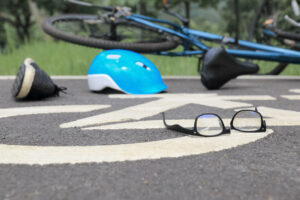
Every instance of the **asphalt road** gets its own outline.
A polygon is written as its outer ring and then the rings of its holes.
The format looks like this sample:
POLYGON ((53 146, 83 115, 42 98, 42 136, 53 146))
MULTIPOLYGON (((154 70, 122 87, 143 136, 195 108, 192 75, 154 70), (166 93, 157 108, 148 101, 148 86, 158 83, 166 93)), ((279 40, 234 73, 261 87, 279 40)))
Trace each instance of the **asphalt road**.
POLYGON ((68 87, 68 94, 42 101, 29 101, 15 102, 10 93, 13 80, 0 77, 0 199, 6 200, 21 199, 145 199, 235 199, 300 200, 300 79, 239 79, 231 81, 223 89, 215 91, 207 91, 200 83, 199 79, 164 79, 169 88, 165 93, 147 96, 133 96, 110 91, 102 93, 93 93, 88 90, 87 79, 54 79, 56 84, 68 87), (197 114, 211 112, 219 114, 225 121, 226 126, 237 109, 256 106, 264 116, 268 127, 268 133, 244 134, 234 132, 230 135, 217 138, 204 138, 185 136, 180 133, 164 129, 160 112, 166 111, 168 121, 174 120, 189 126, 197 114))

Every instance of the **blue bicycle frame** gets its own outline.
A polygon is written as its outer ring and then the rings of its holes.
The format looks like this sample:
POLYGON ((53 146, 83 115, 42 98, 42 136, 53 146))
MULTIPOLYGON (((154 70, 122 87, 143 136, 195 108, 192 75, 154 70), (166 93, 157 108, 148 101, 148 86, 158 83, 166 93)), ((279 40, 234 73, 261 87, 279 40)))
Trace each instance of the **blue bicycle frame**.
MULTIPOLYGON (((204 40, 221 43, 225 37, 219 35, 205 32, 183 27, 165 20, 153 18, 136 14, 131 15, 126 17, 126 19, 157 29, 178 37, 182 39, 184 48, 183 52, 174 53, 176 52, 156 52, 160 55, 173 56, 186 56, 203 54, 203 53, 210 48, 201 42, 201 40, 204 40), (186 48, 191 44, 199 48, 199 50, 191 51, 186 48), (170 25, 173 29, 153 23, 154 22, 170 25)), ((271 46, 242 40, 238 40, 238 46, 243 47, 250 50, 232 49, 225 49, 228 53, 236 57, 249 59, 264 60, 282 62, 300 64, 300 52, 292 50, 271 46)), ((231 44, 235 44, 235 40, 232 38, 227 39, 227 43, 231 44)))

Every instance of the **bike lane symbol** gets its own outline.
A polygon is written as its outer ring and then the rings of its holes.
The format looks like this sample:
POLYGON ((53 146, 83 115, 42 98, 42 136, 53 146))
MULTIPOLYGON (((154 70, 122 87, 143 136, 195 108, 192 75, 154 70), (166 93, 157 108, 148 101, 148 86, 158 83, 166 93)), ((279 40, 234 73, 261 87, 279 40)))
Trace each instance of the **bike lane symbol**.
MULTIPOLYGON (((174 158, 185 156, 196 155, 209 152, 222 150, 250 143, 263 138, 272 133, 271 129, 264 133, 246 134, 233 131, 231 135, 212 138, 206 138, 187 136, 171 139, 141 143, 111 145, 91 146, 42 146, 0 145, 0 164, 37 164, 41 165, 54 164, 69 164, 96 162, 99 163, 104 162, 131 161, 147 159, 174 158)), ((190 104, 196 104, 224 109, 237 109, 243 107, 250 107, 254 105, 248 103, 242 102, 248 100, 258 100, 265 101, 276 100, 275 98, 266 95, 256 96, 219 96, 215 94, 160 94, 158 95, 140 96, 118 95, 110 95, 110 98, 124 99, 133 98, 151 98, 149 102, 115 111, 110 112, 66 123, 60 125, 61 128, 70 128, 79 127, 86 131, 90 129, 112 129, 108 123, 114 122, 115 129, 123 129, 121 128, 134 129, 163 128, 161 120, 156 120, 140 121, 144 118, 153 116, 160 113, 160 112, 190 104), (132 122, 123 123, 128 120, 136 120, 132 122), (144 122, 144 126, 140 125, 144 122)), ((259 109, 265 116, 271 118, 266 119, 269 126, 284 126, 295 125, 300 126, 300 121, 290 120, 293 117, 300 118, 300 112, 283 110, 265 107, 259 107, 259 109), (292 117, 290 119, 282 118, 283 115, 292 117)), ((70 112, 88 112, 92 110, 108 108, 111 105, 94 105, 90 107, 86 106, 69 106, 70 112)), ((12 108, 2 112, 1 119, 13 115, 8 113, 16 113, 12 116, 18 116, 19 110, 23 110, 22 115, 41 114, 43 113, 24 113, 25 108, 12 108)), ((61 113, 63 109, 60 106, 58 110, 55 106, 49 109, 54 113, 61 113)), ((44 107, 44 113, 47 113, 47 108, 44 107)), ((229 118, 224 121, 229 121, 229 118)))

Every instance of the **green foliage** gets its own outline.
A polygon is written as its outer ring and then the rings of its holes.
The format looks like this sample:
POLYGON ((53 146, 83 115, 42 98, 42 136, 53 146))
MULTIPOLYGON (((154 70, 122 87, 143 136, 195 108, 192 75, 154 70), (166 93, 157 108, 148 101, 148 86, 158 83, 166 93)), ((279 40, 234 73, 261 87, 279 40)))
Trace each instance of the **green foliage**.
MULTIPOLYGON (((295 31, 295 28, 293 27, 284 20, 284 15, 288 14, 290 16, 297 20, 300 20, 300 17, 294 16, 291 6, 291 0, 269 0, 269 5, 268 3, 269 8, 265 9, 258 23, 258 28, 261 28, 265 20, 272 18, 277 22, 277 26, 282 29, 288 31, 295 31)), ((247 1, 239 0, 240 22, 239 27, 241 34, 241 39, 247 39, 249 28, 259 7, 262 2, 261 0, 255 0, 247 1)), ((225 20, 226 18, 226 24, 224 27, 224 32, 228 32, 230 35, 234 36, 236 24, 235 21, 234 4, 234 0, 225 0, 226 4, 225 8, 222 11, 222 15, 225 20)))
MULTIPOLYGON (((22 62, 26 57, 30 57, 36 61, 49 75, 87 75, 89 67, 93 59, 101 50, 79 46, 80 45, 75 45, 64 42, 50 42, 34 42, 13 50, 10 54, 6 55, 0 54, 0 75, 16 75, 19 67, 22 62)), ((155 63, 162 75, 188 75, 199 76, 197 72, 197 59, 193 57, 174 57, 158 56, 146 54, 145 56, 155 63)), ((283 75, 300 75, 300 67, 296 65, 289 65, 288 69, 284 71, 283 75)), ((276 63, 262 61, 257 63, 261 66, 261 73, 270 71, 276 64, 276 63)))
POLYGON ((2 27, 4 22, 8 23, 9 25, 14 27, 19 38, 21 42, 25 42, 26 39, 30 39, 30 34, 28 30, 30 29, 30 26, 32 26, 31 15, 28 2, 27 1, 19 0, 1 0, 0 5, 0 16, 2 27))
MULTIPOLYGON (((201 27, 202 30, 216 32, 226 34, 234 35, 235 27, 234 2, 233 0, 225 0, 221 1, 217 0, 169 0, 168 2, 171 9, 185 16, 184 3, 189 2, 191 6, 191 25, 195 28, 201 27)), ((2 47, 7 44, 4 39, 7 35, 4 28, 3 29, 5 23, 15 29, 15 33, 18 37, 19 42, 23 43, 30 40, 32 36, 37 35, 32 30, 36 30, 32 28, 35 21, 29 6, 30 0, 2 0, 0 2, 0 42, 2 47)), ((151 1, 141 0, 103 0, 100 2, 97 0, 85 0, 89 2, 100 5, 127 6, 132 8, 134 12, 139 12, 151 16, 158 17, 156 16, 165 17, 167 16, 161 14, 162 6, 163 8, 162 0, 155 0, 151 1)), ((67 13, 92 13, 96 10, 81 6, 69 4, 61 0, 31 0, 33 2, 37 5, 40 10, 43 10, 46 15, 53 15, 60 12, 67 13)), ((248 1, 240 0, 240 17, 241 21, 240 26, 241 35, 244 40, 247 36, 249 27, 261 0, 254 0, 248 1)), ((273 12, 268 14, 278 19, 278 24, 286 30, 292 30, 292 27, 283 21, 283 15, 288 14, 294 18, 290 4, 290 0, 270 0, 270 4, 273 12)))
POLYGON ((37 5, 38 7, 43 9, 47 11, 49 15, 53 15, 55 12, 60 11, 65 9, 66 5, 63 1, 59 0, 34 0, 34 1, 37 5))
MULTIPOLYGON (((240 35, 242 39, 246 39, 248 35, 248 33, 249 27, 254 17, 254 15, 258 7, 260 0, 243 1, 239 1, 240 21, 239 28, 241 35, 240 35)), ((222 15, 224 19, 226 19, 225 25, 223 26, 224 28, 223 32, 228 32, 230 36, 235 36, 236 24, 235 6, 233 0, 225 0, 226 2, 224 9, 222 11, 222 15)))
MULTIPOLYGON (((220 0, 208 0, 210 1, 204 0, 168 0, 168 4, 170 5, 170 7, 178 6, 176 5, 180 4, 184 2, 195 3, 199 6, 198 7, 202 6, 200 7, 212 6, 216 7, 218 5, 219 1, 220 0)), ((162 0, 156 0, 156 5, 162 5, 162 0)))
MULTIPOLYGON (((276 22, 278 27, 279 27, 284 30, 289 31, 295 31, 295 27, 294 27, 288 23, 284 20, 284 16, 287 14, 288 15, 297 21, 299 21, 300 19, 300 17, 294 15, 291 5, 291 0, 273 0, 272 2, 272 6, 271 13, 266 13, 266 16, 267 14, 269 18, 273 18, 276 22)), ((263 23, 262 20, 261 23, 263 23)))

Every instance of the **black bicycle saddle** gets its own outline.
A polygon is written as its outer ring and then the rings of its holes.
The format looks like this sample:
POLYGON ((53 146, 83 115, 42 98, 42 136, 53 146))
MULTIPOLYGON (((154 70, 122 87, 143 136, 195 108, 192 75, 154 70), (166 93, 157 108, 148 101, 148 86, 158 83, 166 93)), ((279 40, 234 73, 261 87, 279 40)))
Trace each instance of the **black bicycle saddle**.
POLYGON ((201 71, 201 81, 206 88, 210 90, 214 89, 218 89, 224 85, 228 81, 235 78, 240 75, 251 74, 255 74, 258 72, 259 68, 257 64, 247 62, 243 62, 236 59, 234 57, 227 53, 225 49, 221 47, 216 47, 208 50, 205 55, 203 61, 203 65, 201 71))

